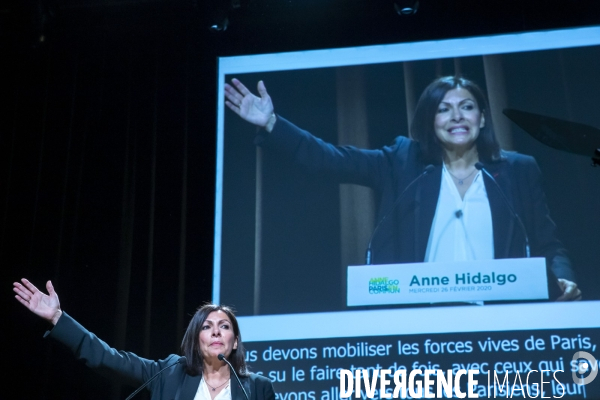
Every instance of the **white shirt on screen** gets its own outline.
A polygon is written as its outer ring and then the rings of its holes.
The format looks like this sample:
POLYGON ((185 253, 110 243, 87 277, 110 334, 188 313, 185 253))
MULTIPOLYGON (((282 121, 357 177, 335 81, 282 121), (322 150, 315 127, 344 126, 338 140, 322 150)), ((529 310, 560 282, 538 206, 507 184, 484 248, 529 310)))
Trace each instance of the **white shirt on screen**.
POLYGON ((481 171, 479 171, 462 199, 452 178, 444 165, 442 173, 442 181, 437 206, 430 233, 425 256, 425 262, 443 262, 494 259, 494 246, 491 210, 481 171))

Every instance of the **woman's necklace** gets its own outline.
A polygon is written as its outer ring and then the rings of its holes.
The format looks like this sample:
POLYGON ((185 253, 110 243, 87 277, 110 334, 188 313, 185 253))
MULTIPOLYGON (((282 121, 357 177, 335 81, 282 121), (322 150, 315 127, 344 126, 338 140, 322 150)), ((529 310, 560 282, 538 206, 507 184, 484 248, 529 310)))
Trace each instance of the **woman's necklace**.
POLYGON ((459 185, 463 185, 464 184, 464 180, 468 178, 473 175, 473 173, 478 169, 474 168, 473 171, 466 176, 462 178, 459 178, 452 174, 447 166, 445 166, 446 171, 455 179, 456 179, 459 185))
POLYGON ((216 391, 216 389, 226 384, 229 380, 229 378, 228 377, 223 383, 219 385, 214 387, 209 384, 205 378, 204 381, 212 390, 212 391, 216 391))

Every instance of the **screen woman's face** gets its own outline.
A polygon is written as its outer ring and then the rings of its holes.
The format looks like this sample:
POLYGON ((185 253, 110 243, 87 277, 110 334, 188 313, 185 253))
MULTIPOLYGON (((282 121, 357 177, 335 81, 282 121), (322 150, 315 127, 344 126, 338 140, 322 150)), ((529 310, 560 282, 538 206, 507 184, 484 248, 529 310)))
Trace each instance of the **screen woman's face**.
POLYGON ((459 87, 448 91, 438 107, 434 122, 434 127, 435 133, 444 148, 449 151, 464 150, 472 147, 479 135, 480 129, 484 127, 485 123, 485 119, 473 95, 466 89, 459 87))

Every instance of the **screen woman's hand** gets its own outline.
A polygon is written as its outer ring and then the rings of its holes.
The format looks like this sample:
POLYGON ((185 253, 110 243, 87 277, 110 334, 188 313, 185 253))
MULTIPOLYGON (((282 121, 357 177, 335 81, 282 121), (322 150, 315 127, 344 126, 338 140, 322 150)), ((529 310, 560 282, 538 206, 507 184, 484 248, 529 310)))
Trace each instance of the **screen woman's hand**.
POLYGON ((60 308, 60 304, 57 293, 56 293, 50 280, 45 284, 48 291, 48 295, 45 294, 38 289, 30 282, 24 278, 20 282, 13 282, 13 290, 16 294, 15 298, 28 309, 35 314, 55 325, 62 314, 62 310, 60 308))
POLYGON ((226 99, 225 103, 229 108, 243 119, 257 126, 265 129, 270 132, 275 122, 274 107, 271 99, 262 80, 258 82, 257 89, 260 97, 253 94, 239 80, 234 78, 231 85, 225 83, 225 93, 226 99))
POLYGON ((558 284, 561 289, 563 293, 556 301, 565 301, 582 300, 582 294, 576 283, 565 279, 558 279, 558 284))

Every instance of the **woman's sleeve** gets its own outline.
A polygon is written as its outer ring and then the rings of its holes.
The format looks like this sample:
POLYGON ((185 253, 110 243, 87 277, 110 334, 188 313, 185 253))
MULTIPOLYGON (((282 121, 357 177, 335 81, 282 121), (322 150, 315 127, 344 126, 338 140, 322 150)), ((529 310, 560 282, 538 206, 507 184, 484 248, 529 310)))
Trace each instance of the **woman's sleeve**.
POLYGON ((75 356, 79 360, 84 361, 87 366, 108 377, 118 379, 122 382, 134 386, 139 386, 166 365, 175 362, 178 356, 173 355, 164 360, 158 361, 148 360, 129 352, 119 351, 111 347, 91 332, 86 329, 66 313, 64 312, 51 331, 46 332, 45 337, 49 337, 67 347, 75 356))
POLYGON ((263 382, 263 389, 261 395, 262 396, 258 396, 257 400, 275 400, 276 396, 274 390, 271 380, 265 377, 260 377, 263 382))
POLYGON ((530 234, 531 237, 532 255, 544 256, 552 272, 556 278, 563 278, 575 282, 575 275, 566 251, 563 245, 559 240, 557 236, 557 228, 554 222, 551 218, 545 195, 543 189, 541 172, 537 164, 533 158, 530 158, 527 169, 527 185, 530 191, 532 203, 530 208, 533 218, 532 222, 534 228, 530 234))
POLYGON ((380 188, 388 167, 388 163, 384 150, 365 150, 350 146, 338 146, 328 143, 297 127, 278 115, 277 121, 271 133, 262 133, 256 138, 255 143, 268 151, 275 151, 286 156, 309 173, 313 173, 336 180, 342 183, 352 183, 375 188, 380 188))

